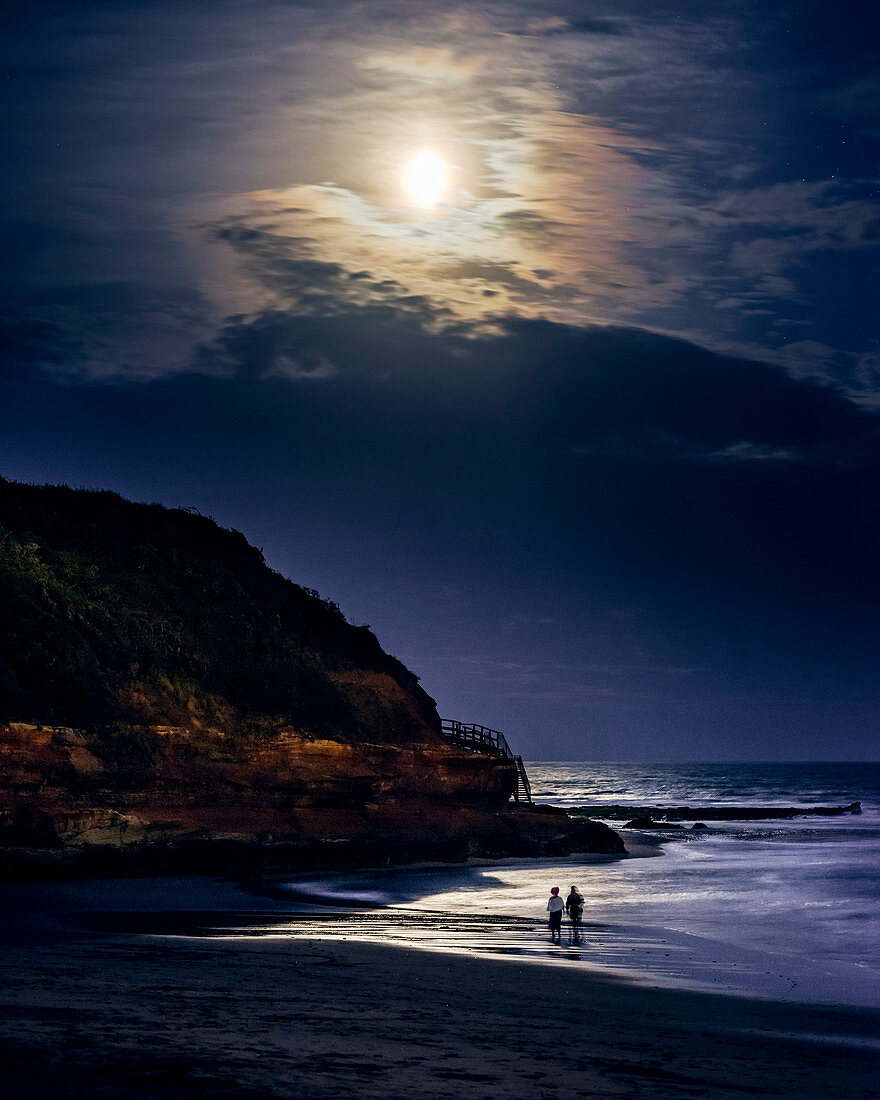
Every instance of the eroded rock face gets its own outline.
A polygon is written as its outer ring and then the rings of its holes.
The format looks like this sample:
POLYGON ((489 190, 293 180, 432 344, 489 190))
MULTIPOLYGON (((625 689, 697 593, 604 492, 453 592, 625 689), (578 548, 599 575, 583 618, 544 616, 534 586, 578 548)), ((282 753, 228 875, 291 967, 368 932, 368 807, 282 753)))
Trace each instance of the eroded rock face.
POLYGON ((230 873, 245 877, 296 869, 378 866, 423 860, 462 861, 472 857, 557 855, 575 851, 625 852, 620 836, 598 822, 573 822, 564 812, 538 813, 506 805, 515 775, 507 762, 438 745, 409 748, 385 745, 352 745, 309 739, 288 728, 257 741, 171 727, 132 731, 130 742, 121 747, 113 738, 67 728, 9 724, 0 727, 0 870, 3 877, 63 877, 69 875, 179 872, 230 873))
POLYGON ((13 723, 0 727, 0 841, 4 846, 75 852, 102 846, 123 850, 234 836, 247 841, 283 837, 307 847, 326 838, 335 842, 369 837, 363 823, 424 818, 432 806, 441 817, 468 808, 485 811, 505 805, 514 780, 512 767, 503 761, 450 749, 439 743, 413 747, 345 743, 310 738, 288 727, 258 736, 230 735, 218 730, 153 727, 128 730, 126 736, 13 723))

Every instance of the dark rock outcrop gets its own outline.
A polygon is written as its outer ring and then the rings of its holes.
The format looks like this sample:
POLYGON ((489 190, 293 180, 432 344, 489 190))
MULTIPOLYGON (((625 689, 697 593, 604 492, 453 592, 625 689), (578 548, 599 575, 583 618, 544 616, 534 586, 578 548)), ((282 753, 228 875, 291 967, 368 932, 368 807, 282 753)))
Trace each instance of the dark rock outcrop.
POLYGON ((536 856, 583 852, 625 853, 622 838, 602 823, 573 821, 562 811, 539 813, 505 805, 509 789, 508 765, 501 760, 437 746, 404 747, 308 740, 287 729, 255 739, 213 736, 184 729, 140 729, 137 752, 120 761, 117 737, 74 730, 12 723, 0 728, 0 878, 192 872, 228 873, 247 878, 297 869, 379 866, 425 860, 458 862, 475 857, 536 856))
POLYGON ((684 828, 682 825, 663 821, 657 821, 649 817, 638 817, 625 823, 622 827, 646 830, 680 830, 684 828))

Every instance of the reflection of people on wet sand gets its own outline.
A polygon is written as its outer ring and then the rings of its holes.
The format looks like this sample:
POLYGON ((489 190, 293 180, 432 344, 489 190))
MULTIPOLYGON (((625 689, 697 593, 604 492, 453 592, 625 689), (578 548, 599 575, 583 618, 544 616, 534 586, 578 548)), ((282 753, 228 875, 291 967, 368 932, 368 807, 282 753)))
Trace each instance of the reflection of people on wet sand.
POLYGON ((547 910, 549 914, 549 926, 551 934, 551 942, 561 942, 561 924, 564 907, 564 902, 559 896, 559 887, 553 887, 547 905, 547 910))
POLYGON ((576 943, 579 939, 581 919, 584 903, 583 897, 578 890, 576 886, 572 885, 569 894, 566 899, 564 907, 569 916, 571 923, 572 938, 576 943))

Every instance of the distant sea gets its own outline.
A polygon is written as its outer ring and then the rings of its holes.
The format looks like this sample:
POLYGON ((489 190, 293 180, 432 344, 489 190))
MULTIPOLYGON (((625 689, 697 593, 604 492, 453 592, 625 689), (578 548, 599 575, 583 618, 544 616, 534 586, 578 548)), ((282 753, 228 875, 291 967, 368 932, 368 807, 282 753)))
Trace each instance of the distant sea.
POLYGON ((344 934, 357 938, 406 943, 423 948, 505 956, 524 961, 604 969, 642 982, 792 1000, 853 1005, 880 1005, 880 763, 647 764, 532 762, 526 764, 535 800, 569 808, 596 804, 805 806, 862 803, 862 814, 743 822, 710 822, 707 831, 677 833, 656 858, 571 857, 554 861, 513 860, 469 868, 394 869, 298 880, 296 891, 393 907, 348 918, 344 934), (565 936, 561 949, 548 944, 543 909, 550 886, 559 885, 565 894, 573 882, 586 897, 582 943, 565 936))

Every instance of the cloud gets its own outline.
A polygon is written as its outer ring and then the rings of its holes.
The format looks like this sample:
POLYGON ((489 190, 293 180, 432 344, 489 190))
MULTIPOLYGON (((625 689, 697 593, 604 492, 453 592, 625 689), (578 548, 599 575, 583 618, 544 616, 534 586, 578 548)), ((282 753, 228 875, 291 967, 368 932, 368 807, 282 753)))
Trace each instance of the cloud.
POLYGON ((389 413, 416 426, 425 446, 452 431, 472 433, 474 459, 508 451, 511 455, 554 456, 553 461, 607 461, 671 467, 682 464, 737 468, 855 469, 876 463, 880 441, 878 422, 835 389, 809 378, 795 379, 769 364, 715 355, 691 344, 632 330, 572 326, 507 318, 481 335, 468 326, 435 327, 432 311, 421 306, 401 310, 395 303, 338 304, 307 316, 277 310, 230 319, 214 340, 201 346, 199 370, 256 379, 286 374, 294 380, 317 379, 339 389, 341 402, 355 386, 365 421, 375 414, 384 432, 389 413))
POLYGON ((771 280, 818 252, 853 251, 876 248, 880 223, 875 204, 859 194, 853 195, 853 187, 831 180, 809 183, 805 181, 775 184, 771 187, 743 190, 725 197, 713 208, 720 218, 729 220, 741 227, 751 227, 762 232, 731 245, 731 258, 736 267, 763 280, 766 300, 796 297, 796 282, 771 280))
POLYGON ((776 448, 742 440, 730 444, 721 450, 707 453, 704 457, 710 461, 739 463, 744 462, 756 462, 760 463, 771 462, 799 462, 804 460, 803 454, 795 449, 776 448))
POLYGON ((363 70, 374 70, 390 75, 404 77, 418 82, 443 83, 468 81, 487 67, 486 55, 461 55, 448 48, 421 47, 393 53, 384 53, 365 58, 361 63, 363 70))
MULTIPOLYGON (((227 281, 223 297, 238 313, 255 309, 268 290, 278 308, 311 311, 344 303, 393 302, 432 314, 435 324, 496 325, 507 315, 569 323, 598 322, 637 323, 671 333, 675 328, 711 348, 749 357, 761 356, 800 376, 815 369, 797 357, 812 342, 791 338, 796 329, 816 322, 799 314, 809 301, 798 277, 798 266, 814 255, 823 263, 830 253, 869 247, 873 222, 867 205, 840 187, 780 185, 729 192, 719 202, 689 209, 672 187, 663 212, 652 195, 653 213, 625 214, 615 203, 640 208, 639 190, 650 187, 651 173, 633 159, 639 146, 580 119, 565 121, 551 100, 538 108, 544 119, 525 119, 486 150, 486 164, 499 192, 455 200, 423 221, 405 208, 379 204, 338 186, 320 185, 254 193, 227 203, 227 212, 207 224, 216 241, 232 246, 240 264, 227 281), (542 176, 519 178, 517 166, 529 145, 545 163, 542 176), (768 333, 765 345, 734 334, 744 318, 768 333)), ((842 358, 832 354, 824 377, 831 379, 842 358)))
MULTIPOLYGON (((308 236, 308 226, 302 226, 302 235, 290 235, 272 225, 253 227, 240 220, 227 219, 225 223, 210 228, 218 240, 228 243, 242 260, 242 270, 259 289, 251 298, 266 308, 268 291, 272 301, 289 313, 304 315, 341 312, 353 306, 379 305, 405 312, 419 312, 426 323, 448 314, 449 310, 417 293, 412 283, 408 285, 391 276, 387 268, 371 271, 362 267, 319 259, 320 241, 308 236)), ((243 299, 251 297, 245 288, 243 299)), ((374 258, 364 254, 363 260, 374 258)))
MULTIPOLYGON (((461 9, 388 3, 376 8, 260 3, 253 14, 223 0, 209 35, 199 5, 183 0, 178 5, 116 5, 111 24, 91 5, 74 6, 67 21, 41 5, 17 27, 10 135, 24 168, 5 180, 13 252, 21 259, 39 253, 40 265, 22 280, 57 293, 39 319, 69 327, 66 339, 85 348, 79 369, 102 379, 116 372, 149 377, 192 360, 183 345, 206 343, 205 322, 278 310, 317 311, 389 301, 433 316, 435 326, 468 322, 479 333, 505 316, 645 328, 802 372, 815 368, 791 349, 803 340, 849 356, 840 378, 862 400, 867 321, 854 326, 825 292, 837 282, 835 263, 866 262, 877 233, 867 176, 828 169, 805 156, 817 136, 785 108, 809 86, 810 71, 796 52, 776 49, 777 66, 740 44, 754 40, 753 12, 735 5, 672 22, 663 10, 629 2, 584 14, 580 4, 564 2, 544 16, 523 0, 461 9), (129 280, 132 255, 149 302, 117 315, 85 309, 63 321, 53 314, 71 280, 82 286, 129 280), (406 159, 428 145, 449 163, 452 186, 443 204, 430 212, 413 210, 400 183, 406 159), (173 308, 188 284, 199 292, 188 311, 173 308), (39 194, 21 184, 39 178, 39 194), (140 155, 148 132, 150 157, 140 155)), ((870 102, 868 77, 847 63, 814 97, 836 116, 870 102)), ((780 13, 768 12, 760 23, 770 54, 792 32, 780 13)))
MULTIPOLYGON (((450 163, 454 185, 449 199, 427 213, 410 205, 401 185, 408 144, 383 138, 382 144, 399 158, 373 165, 360 190, 329 183, 302 185, 229 197, 217 206, 193 214, 202 225, 193 247, 204 252, 207 239, 231 246, 241 261, 238 271, 223 262, 224 284, 217 288, 217 266, 206 256, 202 266, 231 313, 255 308, 254 274, 264 288, 283 293, 286 274, 297 275, 292 307, 308 290, 295 266, 305 260, 314 266, 315 294, 326 294, 327 276, 335 276, 335 291, 356 302, 366 288, 343 285, 342 278, 369 278, 372 288, 385 284, 433 303, 434 308, 464 320, 481 321, 502 312, 569 320, 621 309, 620 286, 636 288, 657 298, 657 284, 626 258, 632 234, 620 235, 624 203, 639 205, 639 170, 624 153, 635 141, 562 111, 557 97, 536 90, 502 89, 494 93, 502 100, 491 117, 468 126, 449 148, 437 147, 450 163)), ((649 226, 644 243, 656 232, 649 226)))
POLYGON ((215 324, 203 300, 188 288, 180 288, 173 298, 165 290, 125 283, 101 283, 97 284, 74 284, 48 292, 20 295, 7 316, 3 340, 8 363, 47 374, 89 381, 135 379, 140 381, 179 372, 189 367, 194 343, 211 332, 215 324))
POLYGON ((626 33, 624 22, 608 17, 597 16, 593 18, 587 17, 567 18, 560 15, 527 19, 520 30, 512 32, 527 36, 586 35, 610 35, 614 36, 626 33))
POLYGON ((55 368, 70 370, 85 359, 85 351, 81 339, 64 326, 43 316, 30 317, 19 315, 0 317, 0 362, 5 379, 23 376, 34 370, 51 370, 55 368))
POLYGON ((263 373, 262 377, 277 377, 293 380, 323 380, 336 377, 339 373, 338 367, 319 354, 312 354, 307 351, 293 354, 274 353, 271 363, 263 373))

